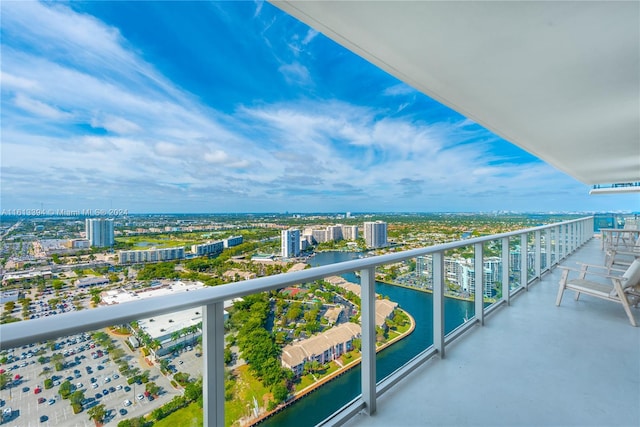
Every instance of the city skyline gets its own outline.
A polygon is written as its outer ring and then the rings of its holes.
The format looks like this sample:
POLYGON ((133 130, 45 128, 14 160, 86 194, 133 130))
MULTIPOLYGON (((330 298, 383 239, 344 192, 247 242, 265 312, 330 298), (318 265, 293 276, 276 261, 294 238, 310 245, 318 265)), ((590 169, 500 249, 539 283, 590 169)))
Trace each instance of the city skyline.
POLYGON ((589 188, 390 76, 266 2, 74 2, 66 3, 4 2, 0 5, 2 14, 2 209, 121 209, 132 213, 155 212, 364 212, 611 211, 638 210, 638 195, 588 196, 589 188))

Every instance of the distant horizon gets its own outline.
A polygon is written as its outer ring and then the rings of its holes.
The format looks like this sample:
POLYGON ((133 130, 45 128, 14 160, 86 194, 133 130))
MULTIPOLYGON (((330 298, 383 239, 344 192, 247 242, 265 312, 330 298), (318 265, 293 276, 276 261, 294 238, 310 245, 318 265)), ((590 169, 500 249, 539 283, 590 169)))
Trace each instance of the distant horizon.
POLYGON ((364 212, 588 212, 633 211, 640 206, 640 194, 589 196, 590 188, 376 67, 267 2, 191 2, 133 1, 73 2, 1 1, 1 155, 0 194, 3 209, 52 209, 118 208, 139 212, 286 212, 348 211, 353 206, 364 212))
POLYGON ((253 216, 262 215, 287 216, 301 215, 308 216, 314 215, 331 216, 343 215, 347 219, 353 217, 367 215, 384 215, 388 216, 399 215, 580 215, 584 214, 591 215, 603 214, 624 215, 640 215, 640 210, 634 211, 474 211, 425 211, 421 212, 415 211, 375 211, 349 212, 351 217, 346 217, 346 212, 342 211, 330 211, 306 212, 302 211, 284 212, 273 211, 257 212, 131 212, 126 214, 112 215, 91 215, 81 214, 75 215, 43 214, 27 214, 7 213, 11 209, 7 209, 0 213, 1 217, 42 218, 50 219, 53 218, 103 218, 116 219, 120 217, 124 217, 150 215, 184 216, 188 215, 199 216, 210 216, 249 215, 253 216))

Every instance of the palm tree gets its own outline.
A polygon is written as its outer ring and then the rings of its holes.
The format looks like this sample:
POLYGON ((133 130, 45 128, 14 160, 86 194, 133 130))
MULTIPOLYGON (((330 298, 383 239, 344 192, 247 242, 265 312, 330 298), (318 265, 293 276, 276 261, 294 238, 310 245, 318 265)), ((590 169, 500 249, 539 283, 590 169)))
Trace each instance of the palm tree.
POLYGON ((176 331, 172 333, 171 336, 172 341, 175 342, 174 348, 176 345, 177 347, 177 341, 180 337, 180 332, 178 331, 176 331))

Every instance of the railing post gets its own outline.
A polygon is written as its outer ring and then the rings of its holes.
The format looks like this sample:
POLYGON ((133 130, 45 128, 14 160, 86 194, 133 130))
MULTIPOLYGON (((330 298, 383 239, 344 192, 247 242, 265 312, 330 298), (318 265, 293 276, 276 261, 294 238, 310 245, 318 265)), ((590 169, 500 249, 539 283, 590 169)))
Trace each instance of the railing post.
POLYGON ((560 244, 561 226, 556 226, 554 229, 555 251, 555 255, 554 264, 557 265, 559 264, 561 259, 560 248, 560 244))
POLYGON ((445 275, 444 270, 444 252, 437 252, 432 254, 433 299, 433 337, 434 347, 438 352, 441 359, 445 357, 445 343, 444 339, 445 335, 444 322, 444 279, 445 275))
POLYGON ((474 272, 475 294, 474 298, 475 302, 475 316, 480 325, 484 325, 484 271, 483 248, 483 243, 476 243, 474 246, 474 272))
POLYGON ((551 271, 552 267, 552 251, 551 247, 552 237, 552 228, 548 228, 545 232, 545 241, 546 269, 547 271, 551 271))
POLYGON ((534 234, 535 237, 534 262, 535 278, 540 280, 541 276, 541 234, 540 230, 536 230, 534 234))
POLYGON ((224 393, 224 302, 216 302, 203 307, 203 321, 202 325, 203 337, 203 411, 203 425, 206 427, 224 427, 224 404, 225 400, 224 393))
POLYGON ((501 263, 502 267, 502 295, 507 305, 510 305, 510 282, 509 284, 510 276, 510 269, 509 260, 510 256, 509 239, 507 236, 502 239, 502 251, 501 255, 502 261, 501 263))
POLYGON ((521 271, 521 276, 520 280, 521 284, 524 288, 524 289, 528 291, 528 232, 521 235, 520 251, 521 255, 520 265, 521 271))
POLYGON ((368 268, 361 270, 361 324, 362 328, 361 347, 362 365, 361 374, 362 397, 365 404, 365 410, 368 415, 373 415, 376 410, 376 336, 375 313, 375 268, 368 268))

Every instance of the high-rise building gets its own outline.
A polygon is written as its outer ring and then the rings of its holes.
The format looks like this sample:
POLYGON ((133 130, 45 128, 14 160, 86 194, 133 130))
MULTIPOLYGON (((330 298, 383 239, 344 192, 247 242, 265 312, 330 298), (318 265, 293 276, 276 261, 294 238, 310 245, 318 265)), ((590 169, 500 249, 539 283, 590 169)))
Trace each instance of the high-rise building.
POLYGON ((364 238, 367 246, 371 248, 378 248, 383 247, 387 245, 387 223, 382 221, 378 221, 374 222, 364 222, 364 238))
POLYGON ((114 224, 113 219, 92 218, 90 219, 86 219, 85 223, 86 237, 92 247, 109 247, 114 245, 114 224))
POLYGON ((296 229, 290 229, 286 230, 282 230, 281 235, 281 254, 283 258, 291 258, 296 257, 300 255, 300 230, 296 229))
POLYGON ((327 226, 326 230, 327 240, 330 241, 338 241, 343 239, 342 225, 336 225, 332 226, 327 226))
POLYGON ((347 240, 357 240, 358 238, 358 227, 354 225, 344 225, 343 224, 342 229, 343 238, 347 240))

